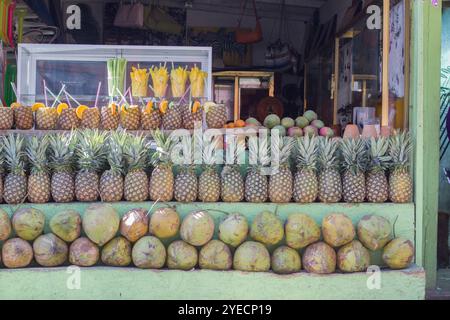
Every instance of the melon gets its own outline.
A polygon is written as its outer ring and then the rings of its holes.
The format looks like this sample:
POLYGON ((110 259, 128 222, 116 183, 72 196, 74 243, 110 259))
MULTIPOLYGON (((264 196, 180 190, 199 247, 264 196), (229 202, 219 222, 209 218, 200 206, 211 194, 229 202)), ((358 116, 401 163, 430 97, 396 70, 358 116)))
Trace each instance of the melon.
POLYGON ((121 218, 120 225, 120 234, 126 238, 129 241, 133 243, 135 242, 147 234, 149 226, 148 210, 141 208, 136 208, 138 209, 133 209, 129 211, 121 218))
POLYGON ((281 125, 287 129, 288 129, 295 126, 295 122, 294 119, 287 117, 286 117, 281 120, 281 125))
POLYGON ((278 133, 278 135, 282 137, 286 136, 287 131, 285 127, 281 125, 279 125, 275 126, 271 131, 271 134, 275 134, 278 133))
POLYGON ((89 206, 86 210, 83 216, 82 221, 82 226, 84 231, 89 239, 98 245, 102 246, 112 239, 116 234, 119 228, 120 223, 120 219, 118 214, 114 207, 108 204, 97 203, 89 206))
POLYGON ((413 260, 414 256, 414 246, 412 242, 404 238, 395 238, 386 245, 383 250, 382 258, 385 263, 392 269, 404 269, 410 266, 413 260))
POLYGON ((256 241, 260 242, 267 245, 275 245, 279 243, 283 238, 284 234, 284 230, 282 221, 272 212, 264 211, 255 216, 251 225, 250 234, 251 238, 256 241))
POLYGON ((288 136, 291 137, 302 137, 303 135, 303 130, 299 127, 293 127, 288 129, 288 136))
POLYGON ((262 244, 258 242, 251 241, 247 241, 242 244, 236 249, 233 260, 233 267, 235 270, 251 272, 266 272, 270 270, 271 261, 269 252, 266 247, 262 244))
POLYGON ((198 256, 197 249, 193 246, 183 241, 179 240, 171 243, 167 250, 167 267, 170 269, 174 269, 185 270, 185 271, 193 269, 197 264, 198 260, 198 256))
POLYGON ((53 233, 57 236, 63 240, 67 242, 71 242, 75 240, 80 237, 81 229, 81 217, 79 213, 73 210, 67 210, 58 213, 52 217, 49 223, 50 228, 53 233))
POLYGON ((303 255, 302 263, 306 271, 310 273, 325 274, 329 274, 334 272, 336 268, 336 253, 333 248, 324 242, 317 242, 307 247, 303 255))
POLYGON ((279 116, 275 114, 271 114, 266 117, 264 121, 264 126, 270 129, 274 128, 276 126, 281 124, 281 120, 279 116))
POLYGON ((50 233, 43 235, 39 236, 33 243, 33 247, 34 255, 36 262, 40 265, 46 267, 54 267, 59 266, 65 263, 68 257, 68 247, 66 243, 54 234, 50 233))
POLYGON ((77 239, 70 245, 69 252, 69 262, 74 265, 82 267, 88 267, 96 265, 98 263, 100 255, 100 251, 97 245, 90 240, 86 237, 82 237, 77 239))
POLYGON ((353 241, 345 245, 338 250, 337 255, 337 265, 340 270, 344 272, 365 272, 370 264, 370 254, 368 250, 357 240, 353 240, 353 241))
POLYGON ((232 265, 233 257, 229 247, 223 242, 219 240, 212 240, 201 248, 199 255, 199 266, 201 269, 218 270, 227 270, 231 269, 232 265))
POLYGON ((238 213, 232 213, 225 218, 219 225, 218 232, 220 240, 229 245, 233 247, 236 247, 243 243, 247 238, 249 230, 249 226, 246 218, 242 215, 238 213))
POLYGON ((256 119, 251 117, 249 118, 245 121, 246 123, 246 125, 261 126, 261 123, 256 119))
POLYGON ((302 116, 297 118, 296 118, 295 122, 296 126, 302 129, 308 126, 310 122, 308 119, 302 116))
POLYGON ((12 225, 14 230, 18 237, 28 241, 32 241, 36 239, 43 232, 45 223, 45 216, 43 212, 39 210, 32 208, 23 208, 18 210, 13 214, 12 221, 12 225))
POLYGON ((180 217, 176 210, 170 207, 164 208, 159 208, 150 216, 149 230, 151 234, 161 239, 164 239, 174 237, 178 233, 180 226, 180 217))
POLYGON ((275 273, 280 274, 290 274, 298 272, 301 270, 301 257, 297 251, 289 247, 285 246, 281 246, 274 251, 272 255, 271 261, 272 269, 275 273))
POLYGON ((285 224, 286 243, 290 247, 294 249, 301 249, 306 247, 311 244, 320 240, 321 232, 320 228, 316 221, 306 214, 296 213, 289 216, 285 224))
POLYGON ((11 234, 12 230, 11 222, 9 217, 7 213, 2 209, 0 209, 0 241, 4 241, 8 239, 11 234))
POLYGON ((26 241, 20 238, 13 238, 8 240, 3 244, 2 251, 2 260, 5 267, 10 268, 23 268, 28 266, 31 262, 33 258, 33 250, 31 245, 26 241))
POLYGON ((331 138, 332 138, 336 135, 335 134, 334 130, 328 127, 325 127, 321 128, 319 132, 320 136, 331 138))
POLYGON ((307 119, 308 119, 309 123, 311 123, 313 121, 318 119, 318 115, 313 111, 311 110, 309 110, 305 112, 303 116, 307 119))
POLYGON ((212 238, 214 234, 214 230, 215 226, 214 221, 210 214, 205 211, 194 211, 189 214, 184 218, 180 228, 180 233, 181 239, 191 245, 196 246, 202 246, 209 242, 212 238))
POLYGON ((131 262, 131 243, 124 237, 121 236, 114 238, 107 243, 103 248, 101 254, 101 261, 105 264, 109 266, 119 267, 123 267, 128 266, 131 262))
POLYGON ((142 269, 158 269, 162 268, 165 264, 167 255, 166 250, 162 242, 157 238, 153 236, 146 236, 139 239, 134 245, 132 251, 132 260, 135 266, 142 269))
POLYGON ((333 247, 339 247, 351 242, 355 237, 356 233, 351 219, 347 215, 339 213, 333 213, 335 214, 330 214, 325 217, 322 222, 322 232, 324 240, 326 243, 333 247))
POLYGON ((318 129, 316 127, 312 126, 308 125, 310 126, 305 127, 303 130, 305 137, 306 135, 311 136, 318 136, 318 129))
POLYGON ((313 120, 311 123, 311 125, 317 128, 317 129, 321 129, 325 127, 325 125, 323 121, 319 120, 313 120))

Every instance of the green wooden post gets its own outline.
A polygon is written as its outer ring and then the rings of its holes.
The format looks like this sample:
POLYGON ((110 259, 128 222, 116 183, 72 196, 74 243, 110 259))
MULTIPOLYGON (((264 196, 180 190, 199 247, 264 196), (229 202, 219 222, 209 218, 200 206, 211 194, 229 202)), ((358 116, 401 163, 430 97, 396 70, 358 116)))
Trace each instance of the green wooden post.
POLYGON ((416 143, 414 172, 415 178, 416 230, 416 262, 425 268, 427 275, 427 287, 431 288, 436 286, 437 252, 437 233, 439 157, 439 111, 440 77, 440 60, 442 13, 442 0, 438 1, 436 6, 433 1, 413 0, 412 5, 411 64, 411 129, 414 134, 416 143))

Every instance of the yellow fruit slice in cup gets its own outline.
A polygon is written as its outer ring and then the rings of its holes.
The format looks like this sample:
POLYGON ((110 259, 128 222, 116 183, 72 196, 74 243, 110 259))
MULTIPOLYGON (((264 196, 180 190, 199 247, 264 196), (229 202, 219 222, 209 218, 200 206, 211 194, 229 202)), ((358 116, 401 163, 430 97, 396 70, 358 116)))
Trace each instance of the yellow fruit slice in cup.
POLYGON ((45 108, 45 105, 42 103, 35 103, 34 105, 33 103, 32 110, 34 112, 35 112, 40 109, 43 108, 45 108))
POLYGON ((192 113, 197 113, 199 110, 201 106, 200 102, 198 100, 194 102, 192 108, 192 113))
POLYGON ((19 102, 16 102, 12 103, 10 107, 13 109, 17 107, 21 107, 22 106, 19 102))
POLYGON ((83 118, 83 114, 88 108, 89 110, 89 107, 85 105, 82 105, 78 106, 76 110, 76 114, 79 119, 82 119, 83 118))
POLYGON ((146 106, 146 107, 144 111, 144 113, 149 114, 153 111, 153 109, 154 105, 152 101, 149 101, 146 106))
POLYGON ((111 111, 112 116, 115 116, 117 113, 117 105, 115 103, 111 103, 109 106, 109 107, 111 111))
POLYGON ((60 103, 57 107, 57 111, 58 115, 62 115, 61 114, 63 111, 64 110, 69 108, 68 104, 64 103, 60 103))
POLYGON ((160 104, 159 108, 161 113, 164 114, 166 113, 169 105, 169 102, 167 100, 163 100, 160 104))

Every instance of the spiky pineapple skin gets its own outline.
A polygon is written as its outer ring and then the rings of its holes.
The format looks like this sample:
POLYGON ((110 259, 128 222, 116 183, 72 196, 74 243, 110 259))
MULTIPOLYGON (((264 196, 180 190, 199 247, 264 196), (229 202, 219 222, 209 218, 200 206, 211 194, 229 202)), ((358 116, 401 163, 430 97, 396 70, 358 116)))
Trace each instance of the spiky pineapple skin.
POLYGON ((389 187, 385 172, 381 171, 374 172, 369 172, 366 179, 366 197, 368 202, 377 203, 383 203, 387 201, 389 196, 389 187))
POLYGON ((203 115, 201 111, 199 111, 195 113, 191 112, 189 105, 185 105, 187 106, 183 106, 182 116, 183 120, 183 128, 190 130, 193 130, 195 127, 195 123, 198 122, 202 123, 203 117, 203 115))
POLYGON ((123 129, 130 130, 139 130, 141 122, 141 111, 139 107, 131 107, 133 108, 129 108, 126 112, 121 111, 120 114, 120 124, 123 129))
POLYGON ((336 203, 341 201, 342 197, 342 184, 341 177, 338 171, 334 169, 326 169, 319 174, 319 186, 318 199, 323 203, 336 203))
POLYGON ((407 203, 412 201, 413 185, 412 178, 407 170, 395 170, 390 174, 389 185, 389 197, 392 202, 397 203, 407 203))
POLYGON ((0 107, 0 130, 7 130, 12 129, 12 128, 14 124, 14 110, 10 108, 6 107, 0 107))
POLYGON ((245 201, 252 203, 263 203, 267 201, 268 197, 268 180, 267 176, 263 175, 257 170, 251 170, 247 176, 245 182, 245 201))
POLYGON ((72 174, 68 172, 56 172, 52 175, 51 182, 51 194, 54 201, 58 203, 67 203, 72 202, 75 198, 75 186, 74 179, 72 174))
POLYGON ((117 202, 122 200, 124 192, 124 179, 121 174, 115 174, 110 170, 104 172, 101 176, 100 181, 100 197, 103 202, 117 202))
POLYGON ((32 174, 28 177, 28 198, 29 202, 34 203, 46 203, 50 201, 51 193, 51 183, 50 176, 44 172, 32 174))
POLYGON ((76 175, 75 182, 75 195, 77 200, 81 202, 93 202, 98 200, 99 194, 99 177, 97 173, 86 171, 80 172, 76 175))
POLYGON ((101 120, 101 116, 99 111, 97 107, 94 107, 87 109, 84 111, 80 126, 85 129, 98 129, 100 126, 101 120))
POLYGON ((14 120, 16 128, 17 129, 24 130, 28 130, 33 128, 34 121, 33 120, 33 113, 31 107, 25 106, 19 106, 14 108, 14 120))
POLYGON ((4 192, 3 196, 4 200, 7 204, 18 204, 22 203, 26 200, 27 196, 27 179, 26 175, 12 174, 8 174, 5 179, 4 186, 4 192))
POLYGON ((190 202, 194 202, 197 200, 198 190, 198 180, 196 174, 191 170, 181 172, 176 176, 174 186, 174 197, 176 201, 185 203, 190 202))
POLYGON ((222 172, 221 179, 221 198, 223 202, 241 202, 244 198, 244 181, 240 172, 235 168, 231 166, 225 166, 222 172))
POLYGON ((316 201, 318 194, 318 180, 317 175, 314 171, 310 170, 299 170, 295 175, 294 179, 293 196, 295 203, 312 203, 316 201))
POLYGON ((270 176, 269 181, 269 198, 272 203, 287 203, 291 201, 293 194, 293 176, 288 166, 284 165, 281 165, 278 172, 270 176))
POLYGON ((56 108, 50 108, 46 107, 48 108, 41 108, 37 110, 35 114, 36 118, 36 128, 42 130, 52 130, 56 129, 58 121, 58 116, 56 108))
POLYGON ((3 176, 0 172, 0 203, 4 202, 3 201, 3 190, 4 192, 3 187, 3 176))
POLYGON ((161 121, 162 121, 160 112, 155 110, 152 110, 154 111, 148 113, 146 112, 142 113, 142 120, 141 118, 142 124, 142 129, 145 130, 155 130, 161 127, 161 121))
POLYGON ((76 114, 76 112, 75 108, 67 108, 69 109, 64 109, 59 116, 58 121, 58 128, 62 130, 70 130, 75 129, 80 127, 80 120, 76 114))
POLYGON ((101 108, 101 125, 104 130, 115 130, 117 129, 119 125, 120 119, 119 113, 117 111, 114 115, 110 107, 105 106, 101 108))
POLYGON ((228 120, 227 115, 226 107, 223 105, 216 105, 216 106, 209 108, 209 109, 206 113, 206 121, 208 128, 216 128, 218 129, 223 128, 227 121, 228 120))
POLYGON ((200 201, 205 202, 218 202, 220 198, 221 192, 221 180, 219 175, 214 168, 208 168, 204 171, 203 171, 199 178, 199 186, 198 197, 200 201))
POLYGON ((174 130, 182 128, 183 126, 182 116, 181 111, 179 106, 172 106, 167 109, 166 113, 162 115, 162 128, 165 130, 174 130))
POLYGON ((148 179, 147 175, 144 170, 134 170, 130 172, 125 176, 124 187, 124 196, 125 200, 135 202, 140 202, 148 200, 148 179))
POLYGON ((359 171, 356 175, 350 172, 345 172, 342 178, 343 190, 343 198, 345 202, 350 203, 360 203, 364 202, 366 194, 365 174, 359 171))
POLYGON ((152 172, 149 185, 149 189, 150 199, 153 201, 158 201, 167 202, 173 200, 174 190, 174 177, 173 172, 171 166, 162 164, 163 165, 157 165, 152 172))

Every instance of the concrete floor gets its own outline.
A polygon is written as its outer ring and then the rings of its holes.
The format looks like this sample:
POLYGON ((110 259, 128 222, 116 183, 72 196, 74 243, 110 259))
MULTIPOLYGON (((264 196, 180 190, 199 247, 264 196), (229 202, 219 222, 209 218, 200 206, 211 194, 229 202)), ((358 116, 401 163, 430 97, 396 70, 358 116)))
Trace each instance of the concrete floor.
POLYGON ((450 300, 450 269, 439 269, 437 273, 437 288, 434 290, 429 290, 427 293, 427 299, 430 300, 450 300))

